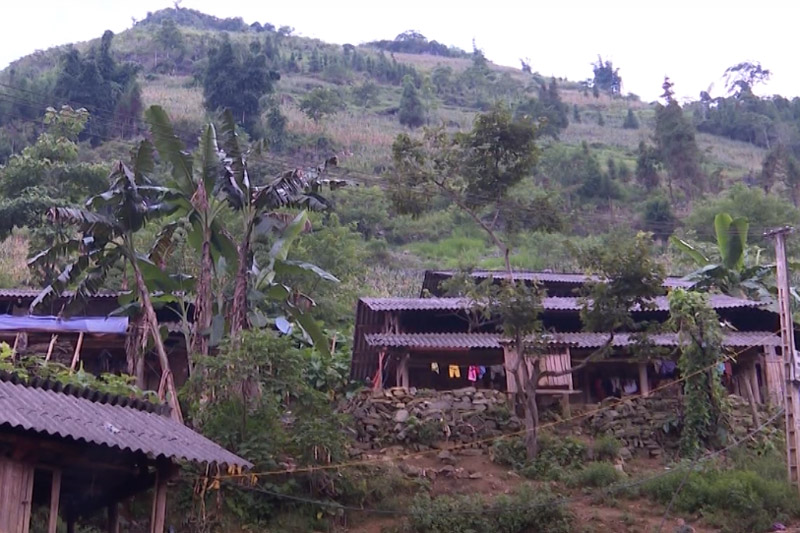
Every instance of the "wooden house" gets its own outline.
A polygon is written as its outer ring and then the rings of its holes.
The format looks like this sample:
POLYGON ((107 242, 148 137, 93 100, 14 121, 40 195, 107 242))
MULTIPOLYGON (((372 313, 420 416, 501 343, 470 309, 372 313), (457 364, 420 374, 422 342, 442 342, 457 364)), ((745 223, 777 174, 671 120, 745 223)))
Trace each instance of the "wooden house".
MULTIPOLYGON (((63 311, 73 294, 69 290, 45 306, 37 307, 32 314, 29 308, 40 291, 32 289, 0 289, 0 342, 7 342, 19 355, 38 355, 73 368, 81 367, 88 372, 98 374, 105 372, 134 374, 131 359, 129 342, 136 326, 134 322, 123 316, 114 317, 110 316, 120 306, 118 300, 121 294, 113 291, 103 291, 89 298, 84 306, 67 315, 63 311)), ((175 326, 176 314, 166 309, 158 311, 158 318, 168 330, 165 344, 177 387, 183 384, 188 376, 188 362, 184 338, 175 326)), ((144 361, 143 382, 139 385, 144 389, 156 390, 161 378, 159 364, 154 354, 147 354, 144 361)))
MULTIPOLYGON (((428 271, 424 278, 421 298, 361 298, 357 303, 351 378, 368 382, 374 387, 397 386, 442 389, 455 389, 467 386, 489 387, 513 393, 517 389, 514 379, 505 369, 514 367, 516 355, 493 321, 475 322, 470 312, 474 303, 465 298, 442 297, 441 282, 453 273, 445 271, 428 271)), ((780 401, 783 384, 778 315, 766 309, 763 303, 720 295, 710 295, 710 304, 728 326, 723 341, 726 352, 737 355, 724 368, 724 382, 731 392, 753 397, 756 402, 780 401)), ((651 354, 631 353, 636 340, 629 331, 614 335, 612 356, 590 363, 573 373, 545 378, 539 383, 540 395, 576 402, 594 402, 611 395, 644 394, 675 377, 674 359, 678 341, 676 334, 665 333, 649 336, 648 341, 654 348, 651 354)), ((547 290, 541 318, 546 334, 537 339, 547 345, 547 354, 541 358, 542 370, 567 370, 575 367, 610 340, 608 334, 584 332, 580 318, 581 302, 574 292, 593 278, 579 274, 515 273, 515 278, 542 284, 547 290)), ((664 322, 670 317, 667 296, 660 296, 654 303, 654 309, 634 311, 640 320, 664 322)), ((665 294, 670 288, 691 285, 683 280, 669 277, 665 282, 665 294)), ((478 281, 487 277, 503 278, 504 273, 477 272, 472 274, 478 281)))
POLYGON ((252 465, 169 417, 167 407, 125 397, 117 397, 90 390, 44 381, 23 382, 11 375, 0 375, 0 533, 27 533, 30 527, 31 511, 35 505, 49 510, 47 533, 56 533, 59 518, 66 524, 68 533, 75 531, 76 523, 100 513, 107 513, 107 532, 120 532, 119 503, 145 491, 153 490, 150 532, 163 533, 165 529, 166 489, 168 480, 175 476, 181 463, 195 463, 212 467, 246 469, 252 465))

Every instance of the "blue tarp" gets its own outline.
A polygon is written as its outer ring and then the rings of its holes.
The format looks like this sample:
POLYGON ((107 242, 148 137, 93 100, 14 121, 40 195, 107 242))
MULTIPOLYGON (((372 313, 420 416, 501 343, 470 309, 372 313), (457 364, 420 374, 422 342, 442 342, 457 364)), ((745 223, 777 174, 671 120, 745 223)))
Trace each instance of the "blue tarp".
POLYGON ((0 314, 0 331, 43 332, 50 332, 54 333, 71 332, 125 334, 128 326, 128 317, 81 317, 64 319, 54 316, 16 316, 4 314, 0 314))

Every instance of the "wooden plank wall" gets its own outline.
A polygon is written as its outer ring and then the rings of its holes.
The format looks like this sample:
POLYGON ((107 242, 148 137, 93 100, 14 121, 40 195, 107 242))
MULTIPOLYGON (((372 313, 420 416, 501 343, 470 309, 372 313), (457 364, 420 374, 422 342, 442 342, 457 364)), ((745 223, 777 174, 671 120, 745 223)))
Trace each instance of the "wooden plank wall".
POLYGON ((0 457, 0 532, 7 533, 29 533, 34 474, 34 465, 4 457, 0 457))
POLYGON ((783 358, 776 354, 775 346, 764 346, 765 376, 767 391, 767 397, 770 404, 777 406, 783 406, 784 368, 783 358))

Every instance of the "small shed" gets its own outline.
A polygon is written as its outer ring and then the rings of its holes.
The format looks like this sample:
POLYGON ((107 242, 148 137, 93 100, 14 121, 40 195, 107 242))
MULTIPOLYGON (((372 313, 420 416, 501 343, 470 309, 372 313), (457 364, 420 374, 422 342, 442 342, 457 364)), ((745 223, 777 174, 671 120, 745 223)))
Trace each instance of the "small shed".
POLYGON ((169 407, 136 399, 111 395, 88 389, 65 386, 57 382, 34 379, 25 383, 13 375, 0 374, 0 533, 28 533, 33 505, 50 506, 48 533, 55 533, 59 516, 66 524, 68 532, 73 532, 77 521, 106 511, 109 532, 119 532, 118 504, 139 493, 154 488, 150 531, 162 533, 165 527, 167 481, 177 474, 180 462, 247 469, 251 464, 169 417, 169 407))

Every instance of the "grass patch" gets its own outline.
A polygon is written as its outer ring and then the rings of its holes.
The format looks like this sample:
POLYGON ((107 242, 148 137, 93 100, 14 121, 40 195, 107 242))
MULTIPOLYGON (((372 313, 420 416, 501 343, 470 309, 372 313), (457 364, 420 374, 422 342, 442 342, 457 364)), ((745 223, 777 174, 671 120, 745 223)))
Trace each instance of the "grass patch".
MULTIPOLYGON (((795 489, 785 482, 785 473, 778 477, 772 477, 777 469, 773 465, 762 471, 735 469, 722 469, 712 466, 689 473, 683 486, 678 490, 687 472, 682 469, 649 481, 642 486, 642 495, 667 506, 677 492, 673 506, 676 512, 702 515, 709 524, 719 528, 725 533, 743 533, 768 530, 771 524, 800 516, 800 502, 795 489)), ((775 460, 763 459, 758 464, 767 465, 775 460)))
POLYGON ((612 436, 605 435, 597 438, 595 440, 592 447, 595 459, 603 461, 612 461, 617 458, 622 447, 622 443, 617 439, 612 436))
POLYGON ((615 468, 613 464, 606 462, 593 462, 588 464, 583 468, 572 473, 567 479, 567 485, 574 487, 603 488, 618 482, 622 477, 622 473, 615 468))
POLYGON ((416 496, 410 510, 411 514, 407 531, 415 533, 519 533, 528 532, 549 533, 566 533, 571 531, 573 518, 563 502, 550 491, 523 486, 510 494, 500 496, 492 502, 486 502, 478 496, 441 496, 433 498, 426 494, 416 496))
POLYGON ((571 471, 582 466, 586 458, 587 447, 584 443, 572 437, 556 437, 546 434, 542 434, 539 439, 539 453, 532 462, 527 459, 524 443, 520 437, 508 438, 497 441, 492 448, 492 457, 495 462, 511 467, 525 477, 530 479, 560 481, 568 478, 571 471))

